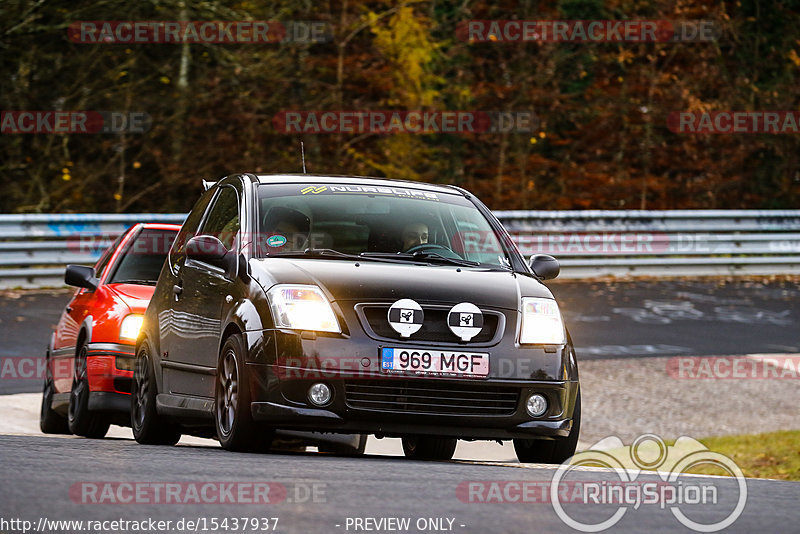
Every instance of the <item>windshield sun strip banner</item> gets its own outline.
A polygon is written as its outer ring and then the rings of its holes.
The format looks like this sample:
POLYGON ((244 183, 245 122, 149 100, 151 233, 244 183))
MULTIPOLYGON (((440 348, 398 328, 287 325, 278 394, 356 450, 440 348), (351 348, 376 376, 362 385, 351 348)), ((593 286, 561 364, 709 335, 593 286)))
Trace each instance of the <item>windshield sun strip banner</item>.
POLYGON ((435 201, 443 200, 447 197, 464 198, 456 192, 450 193, 436 192, 413 188, 403 187, 350 184, 299 183, 295 184, 262 184, 258 187, 270 187, 270 197, 283 196, 296 196, 337 195, 345 194, 417 199, 435 201))

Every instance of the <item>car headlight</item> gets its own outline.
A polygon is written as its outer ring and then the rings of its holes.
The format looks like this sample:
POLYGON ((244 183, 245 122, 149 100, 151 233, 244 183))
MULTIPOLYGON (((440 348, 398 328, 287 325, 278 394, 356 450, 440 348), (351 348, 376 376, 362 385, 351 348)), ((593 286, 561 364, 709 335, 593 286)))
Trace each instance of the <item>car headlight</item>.
POLYGON ((124 318, 121 324, 119 338, 124 339, 135 341, 138 337, 143 321, 143 315, 137 314, 130 314, 124 318))
POLYGON ((522 299, 522 321, 520 343, 525 344, 544 344, 559 345, 566 343, 564 326, 556 300, 544 298, 526 297, 522 299))
POLYGON ((283 284, 272 287, 267 293, 275 322, 277 327, 317 331, 340 333, 341 329, 334 313, 326 297, 318 287, 310 285, 291 285, 283 284))

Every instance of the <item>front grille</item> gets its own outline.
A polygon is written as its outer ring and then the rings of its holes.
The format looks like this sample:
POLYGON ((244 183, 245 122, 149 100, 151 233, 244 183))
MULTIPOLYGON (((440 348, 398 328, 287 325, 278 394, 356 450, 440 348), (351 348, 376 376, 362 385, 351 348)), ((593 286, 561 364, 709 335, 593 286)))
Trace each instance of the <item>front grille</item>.
MULTIPOLYGON (((410 339, 412 341, 418 341, 444 343, 459 343, 460 339, 448 328, 447 319, 450 308, 435 308, 424 306, 424 321, 420 330, 413 334, 410 339)), ((362 308, 363 316, 372 331, 377 337, 408 341, 410 338, 403 338, 390 325, 387 318, 389 305, 369 305, 362 308)), ((470 343, 486 343, 493 340, 497 332, 500 315, 494 312, 487 312, 483 311, 484 324, 479 334, 470 340, 470 343)))
POLYGON ((518 404, 519 392, 517 388, 498 386, 483 386, 475 384, 458 384, 436 380, 404 380, 384 379, 367 381, 349 381, 345 383, 345 401, 348 407, 356 409, 424 414, 448 414, 457 415, 500 416, 513 415, 518 404))

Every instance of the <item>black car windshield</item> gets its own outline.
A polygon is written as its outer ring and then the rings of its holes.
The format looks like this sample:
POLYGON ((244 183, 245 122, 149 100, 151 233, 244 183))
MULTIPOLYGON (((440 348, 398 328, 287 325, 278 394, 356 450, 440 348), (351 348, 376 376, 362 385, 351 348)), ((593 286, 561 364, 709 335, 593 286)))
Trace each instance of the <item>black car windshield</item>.
POLYGON ((314 183, 310 184, 263 184, 258 187, 259 231, 253 241, 256 255, 262 257, 299 255, 305 251, 308 257, 327 259, 360 257, 396 261, 420 261, 509 268, 508 252, 501 238, 474 204, 461 195, 392 186, 353 185, 314 183), (324 254, 307 253, 318 249, 328 251, 324 254))
POLYGON ((166 258, 167 253, 176 237, 178 231, 162 229, 143 228, 134 239, 128 242, 125 249, 122 253, 115 270, 107 283, 130 283, 154 285, 158 279, 162 267, 166 258))

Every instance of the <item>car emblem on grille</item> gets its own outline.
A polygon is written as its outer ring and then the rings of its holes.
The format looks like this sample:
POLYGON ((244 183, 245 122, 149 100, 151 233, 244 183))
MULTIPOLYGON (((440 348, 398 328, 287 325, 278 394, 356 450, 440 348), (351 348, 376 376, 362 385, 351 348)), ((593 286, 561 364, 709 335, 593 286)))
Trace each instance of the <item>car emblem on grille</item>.
POLYGON ((447 321, 449 329, 464 342, 470 341, 474 337, 479 334, 483 326, 483 315, 479 308, 473 304, 468 302, 456 304, 449 312, 447 321))
POLYGON ((389 309, 387 315, 390 326, 403 337, 407 338, 419 330, 422 326, 424 318, 424 313, 421 306, 413 300, 409 299, 401 299, 392 304, 389 309))

